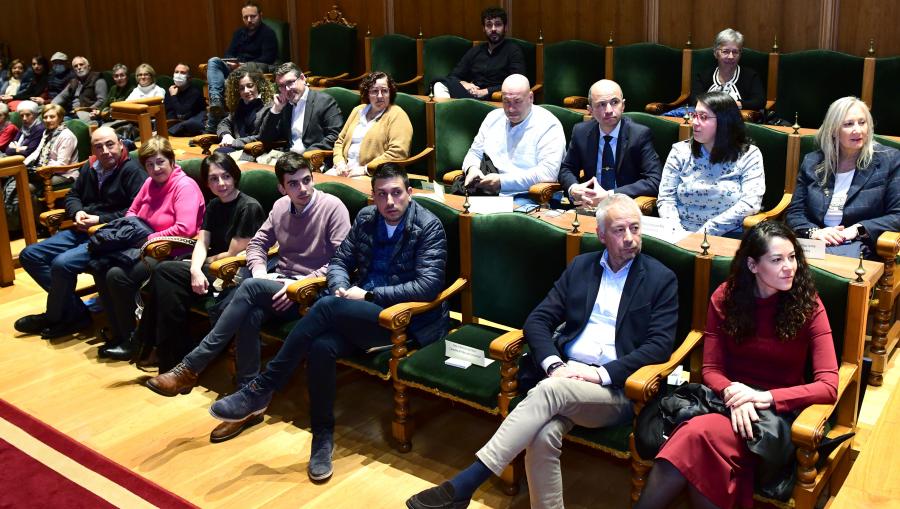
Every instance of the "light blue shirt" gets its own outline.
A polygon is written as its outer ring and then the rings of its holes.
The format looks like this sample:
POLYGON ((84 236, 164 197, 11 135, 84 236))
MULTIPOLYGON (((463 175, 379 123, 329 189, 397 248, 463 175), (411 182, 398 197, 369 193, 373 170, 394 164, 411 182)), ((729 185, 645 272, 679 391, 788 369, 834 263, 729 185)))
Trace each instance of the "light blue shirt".
POLYGON ((556 182, 560 165, 565 152, 565 135, 561 124, 555 116, 543 107, 533 105, 529 114, 522 122, 514 126, 510 124, 502 108, 495 109, 486 116, 463 162, 463 169, 467 171, 472 168, 479 171, 484 154, 488 155, 498 170, 501 184, 500 195, 506 196, 527 192, 531 185, 542 182, 556 182))

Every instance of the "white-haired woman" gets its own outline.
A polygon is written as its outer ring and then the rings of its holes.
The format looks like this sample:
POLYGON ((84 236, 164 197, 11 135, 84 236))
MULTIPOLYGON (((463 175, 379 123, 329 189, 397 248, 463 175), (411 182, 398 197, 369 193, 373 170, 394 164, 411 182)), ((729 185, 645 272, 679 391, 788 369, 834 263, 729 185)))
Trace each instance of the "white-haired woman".
POLYGON ((766 92, 760 77, 752 68, 739 66, 745 37, 739 32, 730 27, 718 33, 714 42, 714 55, 717 65, 711 73, 707 71, 694 73, 692 84, 692 98, 691 103, 695 102, 694 98, 704 93, 711 92, 724 92, 730 95, 735 101, 740 109, 747 110, 762 110, 766 100, 766 92))

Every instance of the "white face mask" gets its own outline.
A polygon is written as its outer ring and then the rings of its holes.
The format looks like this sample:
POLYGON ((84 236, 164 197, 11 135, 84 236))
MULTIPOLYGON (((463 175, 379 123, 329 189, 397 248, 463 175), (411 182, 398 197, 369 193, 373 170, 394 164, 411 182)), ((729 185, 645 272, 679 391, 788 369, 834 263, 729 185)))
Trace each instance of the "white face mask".
POLYGON ((174 73, 173 78, 174 83, 178 86, 181 86, 185 84, 187 80, 187 75, 183 73, 174 73))

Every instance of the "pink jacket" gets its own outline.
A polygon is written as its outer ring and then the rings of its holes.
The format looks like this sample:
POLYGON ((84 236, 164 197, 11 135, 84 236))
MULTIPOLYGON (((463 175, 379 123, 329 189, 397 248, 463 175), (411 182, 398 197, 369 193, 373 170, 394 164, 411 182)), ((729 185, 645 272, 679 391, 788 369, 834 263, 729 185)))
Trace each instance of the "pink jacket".
POLYGON ((150 235, 149 239, 165 236, 173 236, 194 237, 200 228, 205 210, 204 197, 197 183, 183 172, 180 166, 176 165, 165 184, 159 186, 149 176, 142 186, 125 216, 137 216, 145 220, 156 232, 150 235))

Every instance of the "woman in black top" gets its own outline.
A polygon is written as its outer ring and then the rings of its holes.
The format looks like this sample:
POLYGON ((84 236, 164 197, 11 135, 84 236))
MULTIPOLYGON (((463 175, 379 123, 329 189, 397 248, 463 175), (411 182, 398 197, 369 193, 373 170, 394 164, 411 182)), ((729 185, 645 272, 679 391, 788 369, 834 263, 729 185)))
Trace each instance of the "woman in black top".
POLYGON ((215 151, 225 153, 243 149, 245 144, 258 140, 264 106, 272 101, 274 93, 272 86, 260 72, 250 72, 240 67, 227 78, 225 91, 227 108, 230 112, 218 125, 216 131, 221 140, 219 148, 215 151))
POLYGON ((765 89, 759 76, 752 68, 739 66, 744 39, 741 33, 728 27, 717 35, 714 44, 714 56, 717 62, 717 66, 712 73, 700 72, 694 73, 692 85, 692 96, 690 104, 695 103, 695 98, 701 94, 709 92, 724 92, 728 94, 735 100, 739 109, 748 110, 761 110, 765 105, 765 89))

